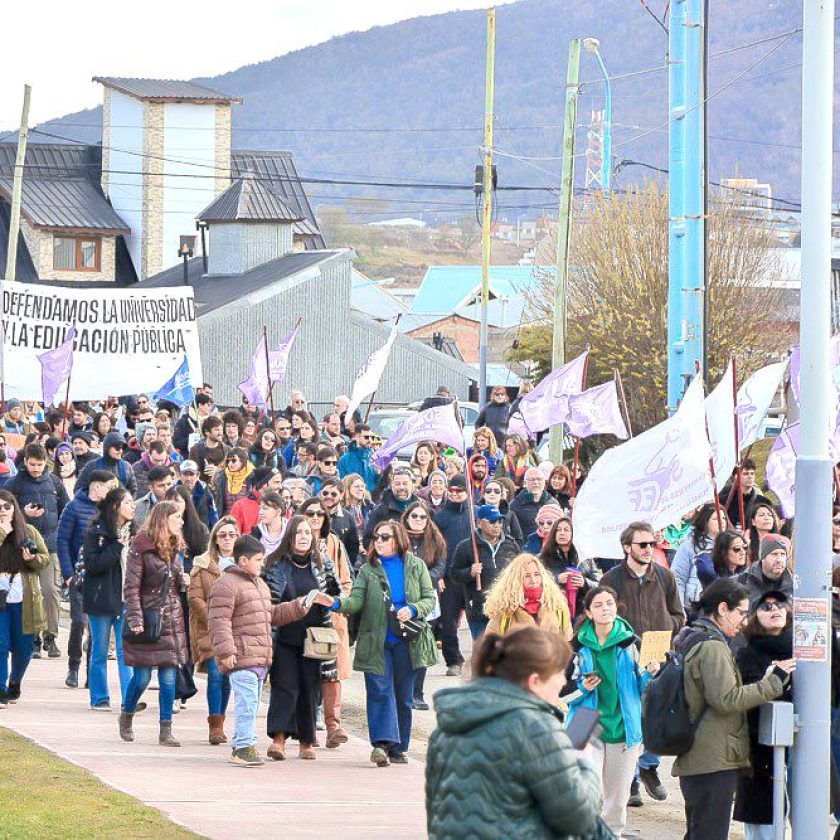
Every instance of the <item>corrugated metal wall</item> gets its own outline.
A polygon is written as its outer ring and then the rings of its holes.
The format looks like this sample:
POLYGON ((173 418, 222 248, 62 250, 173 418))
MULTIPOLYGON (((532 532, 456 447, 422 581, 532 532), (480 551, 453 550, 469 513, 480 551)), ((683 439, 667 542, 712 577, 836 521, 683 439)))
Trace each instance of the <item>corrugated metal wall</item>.
MULTIPOLYGON (((369 354, 384 343, 389 330, 350 312, 351 263, 349 253, 342 253, 263 292, 198 318, 204 377, 214 385, 217 402, 224 405, 240 404, 241 396, 236 386, 245 378, 249 358, 266 324, 270 345, 275 345, 293 328, 298 316, 304 318, 290 358, 286 383, 275 391, 275 408, 286 406, 291 391, 300 388, 312 404, 331 405, 336 394, 350 393, 357 370, 369 354)), ((428 347, 400 336, 395 344, 376 401, 403 403, 423 398, 445 383, 462 399, 467 399, 471 371, 469 367, 428 347)))

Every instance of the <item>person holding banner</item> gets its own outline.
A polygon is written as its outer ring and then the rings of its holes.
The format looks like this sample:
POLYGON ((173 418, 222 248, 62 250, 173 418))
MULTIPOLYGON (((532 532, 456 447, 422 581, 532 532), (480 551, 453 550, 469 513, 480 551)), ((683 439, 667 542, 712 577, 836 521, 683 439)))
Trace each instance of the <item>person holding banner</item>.
POLYGON ((722 490, 720 494, 720 502, 725 508, 730 521, 736 529, 744 530, 745 526, 741 521, 741 510, 748 512, 753 504, 761 503, 772 505, 772 501, 761 494, 756 486, 756 464, 751 458, 744 458, 741 463, 740 476, 737 467, 734 472, 730 486, 722 490), (739 501, 739 494, 743 501, 739 501))

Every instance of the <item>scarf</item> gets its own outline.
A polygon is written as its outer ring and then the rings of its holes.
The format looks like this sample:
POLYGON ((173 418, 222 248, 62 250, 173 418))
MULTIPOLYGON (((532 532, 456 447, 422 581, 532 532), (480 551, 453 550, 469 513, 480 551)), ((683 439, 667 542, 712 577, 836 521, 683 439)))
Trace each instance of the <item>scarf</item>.
POLYGON ((127 562, 131 537, 131 524, 127 522, 123 526, 119 528, 118 535, 118 539, 122 542, 120 558, 122 581, 122 585, 124 589, 127 562))
POLYGON ((244 483, 254 468, 252 463, 249 460, 239 471, 233 472, 226 467, 225 472, 227 478, 228 492, 234 496, 239 495, 242 491, 244 483))
POLYGON ((503 461, 505 473, 514 483, 516 487, 521 487, 524 479, 524 475, 529 466, 531 465, 528 456, 518 456, 514 458, 506 454, 503 461))
POLYGON ((541 605, 541 600, 543 591, 542 586, 530 587, 525 586, 524 589, 525 600, 522 608, 530 615, 536 619, 536 617, 541 605))

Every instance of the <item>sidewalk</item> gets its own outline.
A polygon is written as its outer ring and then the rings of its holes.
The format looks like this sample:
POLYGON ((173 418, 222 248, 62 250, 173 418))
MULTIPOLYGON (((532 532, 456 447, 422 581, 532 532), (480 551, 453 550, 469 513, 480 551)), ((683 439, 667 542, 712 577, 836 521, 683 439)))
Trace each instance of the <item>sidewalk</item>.
MULTIPOLYGON (((135 718, 135 742, 126 744, 119 739, 117 728, 119 690, 116 678, 116 663, 109 663, 113 713, 90 712, 88 691, 64 687, 67 663, 64 652, 60 660, 33 660, 24 680, 21 702, 0 710, 0 724, 98 776, 103 782, 165 813, 170 819, 210 838, 241 840, 281 832, 285 838, 311 838, 321 832, 340 833, 343 839, 380 837, 425 838, 424 764, 412 758, 407 765, 378 769, 369 762, 370 744, 356 736, 337 750, 318 749, 316 762, 298 760, 296 743, 290 743, 289 759, 251 770, 227 765, 228 745, 212 747, 207 742, 206 705, 203 680, 198 680, 199 692, 173 720, 173 732, 182 744, 181 748, 164 748, 157 745, 157 692, 148 690, 144 697, 150 708, 135 718)), ((268 744, 264 723, 266 707, 263 703, 257 730, 261 737, 257 747, 264 751, 268 744)), ((66 651, 66 635, 63 631, 59 646, 66 651)), ((226 725, 228 736, 233 727, 231 718, 226 725)))

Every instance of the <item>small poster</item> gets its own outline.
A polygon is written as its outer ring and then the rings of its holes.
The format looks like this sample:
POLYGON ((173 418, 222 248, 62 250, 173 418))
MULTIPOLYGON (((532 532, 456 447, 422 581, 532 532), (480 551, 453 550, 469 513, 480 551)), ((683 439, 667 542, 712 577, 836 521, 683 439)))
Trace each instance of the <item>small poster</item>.
POLYGON ((664 663, 671 648, 672 631, 647 631, 642 634, 642 641, 639 662, 643 668, 653 661, 664 663))
POLYGON ((829 620, 830 612, 829 599, 823 598, 808 599, 802 598, 794 598, 793 633, 793 654, 795 659, 805 661, 826 662, 828 658, 828 647, 830 635, 829 620))

